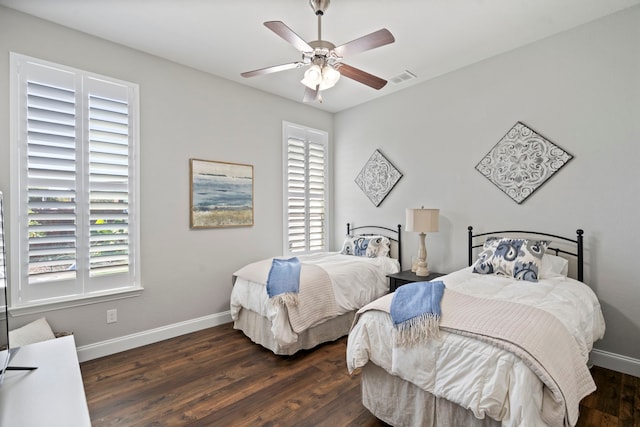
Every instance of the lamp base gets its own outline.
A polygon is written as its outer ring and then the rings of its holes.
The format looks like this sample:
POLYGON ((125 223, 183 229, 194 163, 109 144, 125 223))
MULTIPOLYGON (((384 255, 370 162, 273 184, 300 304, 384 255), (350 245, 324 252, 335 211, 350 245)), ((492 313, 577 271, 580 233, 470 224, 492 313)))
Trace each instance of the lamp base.
POLYGON ((416 268, 414 273, 418 276, 429 276, 429 271, 427 267, 427 254, 425 242, 426 234, 423 232, 419 232, 419 249, 416 268))
POLYGON ((415 272, 416 276, 422 276, 420 277, 428 276, 430 273, 427 267, 427 263, 423 261, 422 261, 418 263, 418 264, 415 272))

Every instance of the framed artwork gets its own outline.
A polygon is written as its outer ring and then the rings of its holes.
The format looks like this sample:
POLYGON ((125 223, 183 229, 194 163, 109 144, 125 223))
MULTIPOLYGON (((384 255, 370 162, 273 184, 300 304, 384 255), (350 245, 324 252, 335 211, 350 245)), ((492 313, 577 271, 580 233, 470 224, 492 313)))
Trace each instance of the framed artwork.
POLYGON ((254 222, 253 215, 253 166, 249 165, 196 159, 190 159, 190 228, 209 228, 247 226, 252 226, 254 222))
POLYGON ((529 197, 559 170, 572 159, 572 155, 520 122, 517 122, 507 133, 480 161, 474 168, 512 199, 519 204, 529 197))
POLYGON ((355 179, 356 183, 375 206, 378 207, 399 181, 403 175, 384 156, 379 150, 375 150, 374 152, 355 179))

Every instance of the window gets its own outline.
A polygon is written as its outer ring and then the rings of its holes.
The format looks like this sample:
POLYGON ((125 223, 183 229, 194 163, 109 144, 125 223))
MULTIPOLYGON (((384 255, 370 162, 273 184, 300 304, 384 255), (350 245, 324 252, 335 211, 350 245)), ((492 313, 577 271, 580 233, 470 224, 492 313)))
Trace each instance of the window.
POLYGON ((138 220, 137 207, 138 85, 11 53, 11 221, 12 275, 10 279, 12 305, 17 307, 79 299, 135 289, 139 291, 138 220))
POLYGON ((290 123, 283 122, 284 158, 284 223, 285 241, 284 253, 294 255, 328 250, 327 238, 328 232, 327 212, 328 208, 328 137, 326 132, 312 129, 290 123))

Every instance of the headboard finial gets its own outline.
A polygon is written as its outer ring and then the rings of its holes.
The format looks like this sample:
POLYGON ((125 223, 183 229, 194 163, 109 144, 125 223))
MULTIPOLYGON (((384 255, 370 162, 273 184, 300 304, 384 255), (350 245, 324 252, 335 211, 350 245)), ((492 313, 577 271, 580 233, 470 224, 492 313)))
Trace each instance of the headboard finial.
POLYGON ((577 268, 578 280, 582 282, 584 281, 584 245, 583 241, 584 237, 583 238, 584 229, 576 229, 577 237, 578 266, 577 268))

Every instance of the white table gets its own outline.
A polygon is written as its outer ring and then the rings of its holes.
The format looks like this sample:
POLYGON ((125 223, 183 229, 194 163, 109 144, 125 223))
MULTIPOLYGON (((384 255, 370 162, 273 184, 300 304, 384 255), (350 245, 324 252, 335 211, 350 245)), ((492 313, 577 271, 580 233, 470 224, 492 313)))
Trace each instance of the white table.
POLYGON ((91 423, 73 335, 63 337, 21 347, 9 366, 37 366, 38 369, 31 371, 7 371, 3 382, 0 386, 0 427, 38 427, 43 426, 58 427, 90 427, 91 423))

